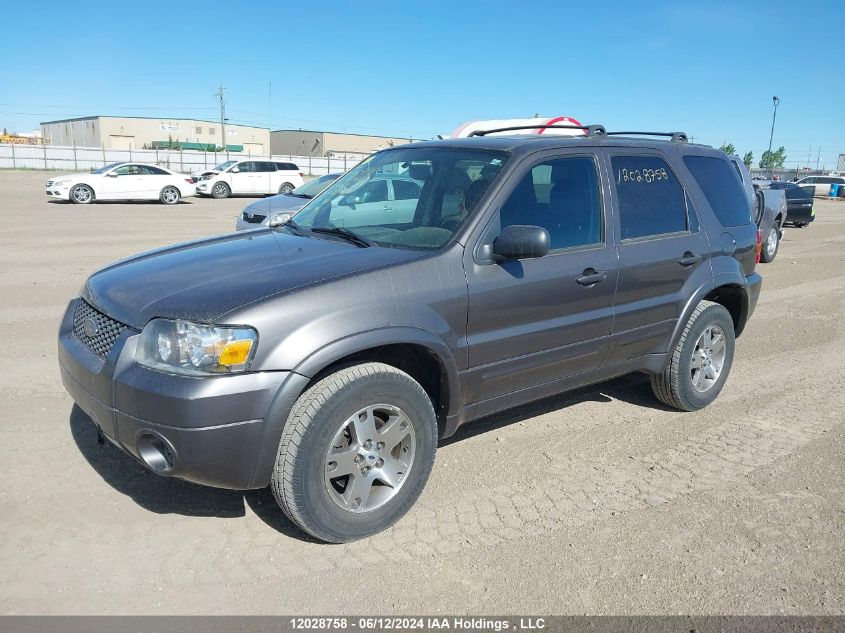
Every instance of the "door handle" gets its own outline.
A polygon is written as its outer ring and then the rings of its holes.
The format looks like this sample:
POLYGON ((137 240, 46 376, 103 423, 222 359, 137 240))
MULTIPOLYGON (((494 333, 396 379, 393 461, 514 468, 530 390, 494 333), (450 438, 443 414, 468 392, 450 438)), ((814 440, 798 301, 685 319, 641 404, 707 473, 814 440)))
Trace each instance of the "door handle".
POLYGON ((580 276, 576 278, 577 283, 584 286, 591 286, 606 279, 606 271, 597 271, 593 268, 589 268, 584 270, 580 276))
POLYGON ((678 260, 679 264, 685 267, 691 266, 702 261, 703 256, 699 254, 695 254, 688 251, 678 260))

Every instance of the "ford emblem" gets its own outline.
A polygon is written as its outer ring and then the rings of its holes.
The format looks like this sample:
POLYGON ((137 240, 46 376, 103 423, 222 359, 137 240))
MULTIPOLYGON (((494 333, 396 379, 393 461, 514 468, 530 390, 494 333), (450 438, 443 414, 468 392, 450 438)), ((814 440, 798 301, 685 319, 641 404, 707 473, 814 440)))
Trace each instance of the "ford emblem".
POLYGON ((99 327, 96 321, 93 317, 88 317, 83 321, 82 326, 83 333, 89 338, 95 337, 99 332, 99 327))

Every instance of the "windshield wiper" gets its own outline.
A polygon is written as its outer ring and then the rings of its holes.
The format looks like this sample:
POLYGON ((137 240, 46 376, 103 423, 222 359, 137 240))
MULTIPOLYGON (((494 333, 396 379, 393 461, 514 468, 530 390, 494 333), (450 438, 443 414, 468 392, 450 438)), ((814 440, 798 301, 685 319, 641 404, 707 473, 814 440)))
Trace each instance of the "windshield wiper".
POLYGON ((311 232, 324 234, 335 235, 355 244, 360 247, 371 247, 376 245, 374 242, 344 227, 323 227, 319 226, 310 228, 311 232))
POLYGON ((289 192, 285 194, 283 195, 285 195, 298 198, 306 199, 310 199, 314 196, 311 196, 307 194, 298 194, 293 192, 289 192))
POLYGON ((280 224, 279 226, 285 227, 290 229, 293 233, 299 236, 304 236, 304 229, 291 218, 290 218, 280 224))

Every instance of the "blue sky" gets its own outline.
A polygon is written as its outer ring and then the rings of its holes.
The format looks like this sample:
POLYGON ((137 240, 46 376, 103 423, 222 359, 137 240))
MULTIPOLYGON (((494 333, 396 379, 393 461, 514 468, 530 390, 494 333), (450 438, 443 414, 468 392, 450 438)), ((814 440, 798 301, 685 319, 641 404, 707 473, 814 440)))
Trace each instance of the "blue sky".
POLYGON ((282 2, 168 3, 146 0, 142 3, 13 2, 4 7, 4 34, 0 41, 0 127, 29 132, 43 120, 98 114, 218 118, 214 94, 219 81, 227 87, 227 115, 232 122, 268 125, 268 85, 272 82, 272 128, 307 128, 430 138, 470 119, 567 115, 614 129, 683 130, 699 141, 719 146, 727 138, 741 153, 752 149, 757 160, 769 141, 773 94, 781 97, 773 146, 786 145, 789 165, 815 163, 821 146, 821 162, 830 167, 845 149, 845 81, 841 75, 843 28, 841 1, 768 2, 567 2, 430 0, 282 2))

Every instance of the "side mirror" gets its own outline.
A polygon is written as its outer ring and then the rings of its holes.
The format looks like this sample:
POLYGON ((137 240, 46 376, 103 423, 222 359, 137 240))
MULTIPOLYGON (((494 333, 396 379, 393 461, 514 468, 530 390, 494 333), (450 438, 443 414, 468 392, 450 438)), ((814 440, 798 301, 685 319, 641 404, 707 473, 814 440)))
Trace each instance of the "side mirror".
POLYGON ((289 212, 278 212, 270 216, 269 223, 269 227, 276 227, 284 224, 292 218, 294 214, 289 212))
POLYGON ((500 234, 493 242, 493 256, 499 260, 514 260, 536 258, 544 256, 550 251, 550 235, 546 229, 538 226, 528 225, 512 225, 504 228, 500 234))
POLYGON ((240 172, 240 169, 236 166, 229 170, 233 173, 237 173, 240 172))

